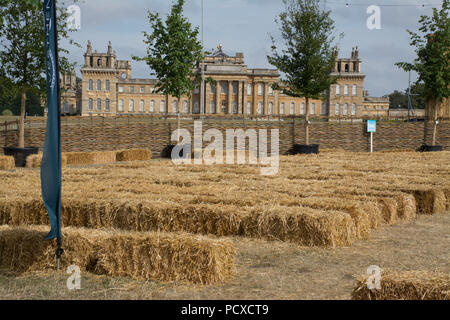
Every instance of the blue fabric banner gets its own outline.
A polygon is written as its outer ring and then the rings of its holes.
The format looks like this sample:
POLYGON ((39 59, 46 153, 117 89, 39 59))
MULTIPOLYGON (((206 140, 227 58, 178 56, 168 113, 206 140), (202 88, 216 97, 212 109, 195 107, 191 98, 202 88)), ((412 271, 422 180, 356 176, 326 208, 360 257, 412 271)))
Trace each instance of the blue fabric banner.
POLYGON ((41 167, 41 186, 43 199, 48 212, 51 228, 50 232, 45 239, 48 240, 56 238, 61 240, 61 157, 60 134, 60 95, 57 44, 56 13, 55 0, 44 0, 43 6, 45 22, 45 37, 46 61, 47 67, 46 71, 47 79, 47 96, 48 114, 43 156, 41 167))

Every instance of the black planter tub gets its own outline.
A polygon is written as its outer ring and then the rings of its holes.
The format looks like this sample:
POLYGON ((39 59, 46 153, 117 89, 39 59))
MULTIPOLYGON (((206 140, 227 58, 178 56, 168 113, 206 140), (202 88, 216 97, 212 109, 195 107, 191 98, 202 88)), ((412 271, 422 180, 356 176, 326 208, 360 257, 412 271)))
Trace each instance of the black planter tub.
POLYGON ((292 149, 292 154, 318 154, 319 152, 319 145, 317 144, 304 145, 300 144, 295 144, 292 149))
POLYGON ((433 145, 422 145, 419 149, 420 152, 438 152, 443 151, 443 146, 439 145, 431 146, 433 145))
POLYGON ((13 156, 15 160, 15 166, 18 167, 25 167, 26 163, 26 159, 29 155, 36 154, 38 153, 39 149, 38 147, 28 147, 24 148, 12 147, 4 147, 4 154, 9 156, 13 156))

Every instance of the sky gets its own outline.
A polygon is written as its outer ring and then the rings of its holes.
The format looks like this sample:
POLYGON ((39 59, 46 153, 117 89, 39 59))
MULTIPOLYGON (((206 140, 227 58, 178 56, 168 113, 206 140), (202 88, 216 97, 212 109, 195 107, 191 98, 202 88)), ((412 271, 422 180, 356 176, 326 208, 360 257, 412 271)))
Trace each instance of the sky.
MULTIPOLYGON (((410 39, 407 29, 417 31, 419 27, 418 21, 421 15, 431 15, 433 6, 440 8, 443 0, 327 0, 320 0, 320 6, 330 11, 336 27, 336 35, 343 33, 343 38, 336 37, 336 43, 340 49, 340 57, 350 57, 352 48, 358 46, 360 57, 363 61, 362 72, 366 75, 365 88, 373 96, 381 96, 397 90, 404 91, 408 85, 408 74, 397 68, 394 64, 401 61, 412 61, 415 57, 414 48, 409 45, 410 39), (371 14, 366 13, 370 5, 380 5, 381 29, 370 30, 367 26, 367 20, 371 14)), ((271 35, 278 41, 280 37, 279 28, 274 19, 285 9, 282 0, 204 0, 204 48, 210 51, 222 43, 225 53, 232 54, 239 52, 244 52, 246 65, 250 68, 275 68, 267 62, 267 57, 271 52, 271 35)), ((131 60, 132 55, 143 56, 146 52, 142 31, 151 31, 147 17, 148 11, 159 12, 163 17, 169 13, 172 1, 168 0, 83 0, 78 4, 81 10, 81 29, 71 34, 71 38, 80 44, 83 48, 78 48, 65 43, 61 44, 70 51, 70 60, 77 63, 77 74, 84 61, 83 55, 86 50, 87 41, 91 39, 93 50, 105 53, 110 40, 119 60, 131 60)), ((184 13, 194 26, 201 26, 201 0, 186 0, 184 13)), ((145 63, 132 61, 132 76, 136 78, 156 78, 145 63)), ((413 82, 417 75, 412 74, 413 82)))

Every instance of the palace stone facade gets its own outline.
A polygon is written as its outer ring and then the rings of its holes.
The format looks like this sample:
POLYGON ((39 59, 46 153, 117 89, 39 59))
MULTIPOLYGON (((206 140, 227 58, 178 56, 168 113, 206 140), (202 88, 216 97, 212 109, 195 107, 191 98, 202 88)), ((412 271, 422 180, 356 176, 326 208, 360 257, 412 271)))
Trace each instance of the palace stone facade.
MULTIPOLYGON (((155 92, 156 79, 137 79, 132 77, 131 60, 118 60, 110 42, 106 54, 93 51, 89 40, 84 56, 85 62, 81 70, 82 79, 76 79, 75 73, 63 76, 63 85, 66 89, 62 98, 62 112, 69 115, 94 116, 103 116, 125 114, 200 114, 200 98, 202 93, 199 87, 194 90, 190 98, 186 96, 179 100, 170 96, 167 102, 164 95, 155 92)), ((205 114, 283 115, 305 115, 305 99, 288 96, 272 88, 272 84, 279 81, 279 72, 275 69, 250 69, 245 65, 243 53, 238 53, 234 56, 227 55, 219 44, 216 52, 205 58, 205 78, 215 79, 215 84, 205 83, 205 114)), ((335 50, 336 64, 332 74, 340 76, 338 82, 329 89, 327 101, 310 100, 310 111, 312 115, 320 115, 332 117, 347 116, 359 117, 374 115, 383 116, 389 113, 389 99, 384 97, 380 98, 370 97, 364 89, 365 76, 362 72, 362 62, 357 48, 354 48, 350 58, 338 58, 339 52, 335 50)), ((200 73, 200 67, 196 72, 200 73)))

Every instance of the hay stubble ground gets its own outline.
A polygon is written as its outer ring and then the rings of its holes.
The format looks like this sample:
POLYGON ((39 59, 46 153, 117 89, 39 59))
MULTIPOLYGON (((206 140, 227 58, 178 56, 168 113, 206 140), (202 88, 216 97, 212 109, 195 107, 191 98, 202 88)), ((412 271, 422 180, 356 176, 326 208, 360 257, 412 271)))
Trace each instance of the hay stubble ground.
MULTIPOLYGON (((63 170, 63 225, 99 229, 120 229, 132 233, 138 231, 188 232, 194 238, 200 235, 231 240, 236 248, 235 277, 229 282, 212 286, 202 286, 184 282, 166 282, 134 280, 130 278, 93 275, 83 270, 82 291, 69 291, 66 287, 67 274, 45 271, 38 273, 14 274, 12 269, 0 271, 0 299, 238 299, 348 299, 355 284, 355 278, 364 274, 368 266, 372 265, 399 270, 422 270, 449 273, 450 218, 449 211, 450 172, 449 153, 422 154, 407 152, 366 154, 335 152, 311 157, 282 157, 279 175, 272 177, 262 177, 257 166, 177 166, 160 161, 125 163, 102 166, 68 167, 63 170)), ((0 172, 0 183, 9 187, 0 189, 0 223, 18 226, 48 223, 45 210, 40 199, 39 172, 36 168, 0 172)), ((0 265, 8 267, 5 259, 0 265)))
POLYGON ((217 286, 202 286, 179 283, 142 282, 123 277, 115 278, 82 273, 82 290, 69 291, 66 286, 68 276, 63 272, 51 272, 17 275, 4 271, 0 272, 0 299, 348 299, 355 284, 355 277, 363 274, 368 266, 374 264, 384 268, 393 268, 401 270, 429 270, 450 273, 450 231, 450 213, 431 216, 421 216, 414 222, 383 227, 373 231, 370 239, 358 241, 349 247, 331 249, 302 247, 282 242, 270 242, 254 239, 234 238, 234 242, 237 248, 236 267, 237 275, 231 283, 217 286))

